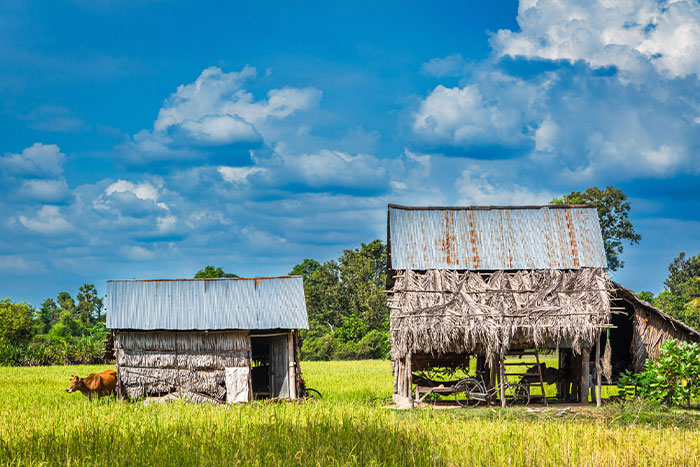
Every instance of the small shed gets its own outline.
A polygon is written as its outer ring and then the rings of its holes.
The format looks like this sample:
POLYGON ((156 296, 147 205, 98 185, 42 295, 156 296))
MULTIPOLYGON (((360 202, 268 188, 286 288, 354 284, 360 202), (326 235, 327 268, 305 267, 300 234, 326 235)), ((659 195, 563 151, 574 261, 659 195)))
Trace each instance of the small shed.
POLYGON ((192 398, 224 402, 244 402, 261 398, 296 398, 299 393, 301 381, 299 362, 299 330, 308 328, 303 282, 300 276, 278 277, 163 280, 108 280, 106 307, 107 311, 107 327, 112 330, 120 394, 129 398, 163 396, 174 393, 185 394, 192 398))

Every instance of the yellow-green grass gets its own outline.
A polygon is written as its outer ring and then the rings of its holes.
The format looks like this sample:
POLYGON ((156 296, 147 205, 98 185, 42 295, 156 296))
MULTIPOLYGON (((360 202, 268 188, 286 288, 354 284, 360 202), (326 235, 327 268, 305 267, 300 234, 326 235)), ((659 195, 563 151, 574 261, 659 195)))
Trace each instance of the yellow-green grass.
POLYGON ((71 373, 85 374, 105 368, 96 366, 20 368, 0 368, 0 463, 15 465, 325 465, 692 465, 700 463, 700 428, 697 415, 688 411, 669 413, 667 419, 645 416, 645 407, 633 408, 574 409, 559 416, 556 408, 527 413, 527 409, 393 410, 386 407, 393 387, 389 361, 361 361, 353 362, 302 362, 306 382, 324 394, 323 400, 314 402, 253 404, 225 407, 202 406, 180 403, 145 405, 141 402, 91 401, 79 394, 64 393, 71 373))

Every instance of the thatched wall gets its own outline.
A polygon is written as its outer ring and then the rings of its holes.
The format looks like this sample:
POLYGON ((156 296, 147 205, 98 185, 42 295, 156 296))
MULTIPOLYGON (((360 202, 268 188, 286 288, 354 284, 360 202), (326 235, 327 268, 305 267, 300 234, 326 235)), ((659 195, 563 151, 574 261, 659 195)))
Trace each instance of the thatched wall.
POLYGON ((392 359, 396 362, 404 360, 407 355, 416 353, 442 355, 450 353, 471 354, 477 353, 495 359, 505 354, 515 340, 521 345, 528 342, 531 347, 539 347, 546 341, 557 344, 565 341, 577 354, 585 347, 593 347, 601 325, 609 321, 609 281, 603 269, 585 268, 577 270, 523 270, 512 273, 498 271, 489 275, 471 271, 430 270, 423 272, 409 270, 399 271, 390 295, 392 359))
POLYGON ((226 379, 225 368, 248 368, 250 364, 250 341, 246 331, 211 332, 165 331, 145 332, 118 331, 115 335, 115 350, 120 381, 127 397, 132 398, 156 395, 162 395, 177 391, 187 391, 214 398, 223 402, 226 397, 226 379))

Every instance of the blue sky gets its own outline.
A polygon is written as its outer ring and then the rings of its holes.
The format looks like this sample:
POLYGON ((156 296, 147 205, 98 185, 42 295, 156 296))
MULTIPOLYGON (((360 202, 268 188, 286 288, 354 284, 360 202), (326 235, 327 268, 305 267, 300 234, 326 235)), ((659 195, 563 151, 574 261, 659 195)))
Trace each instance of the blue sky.
POLYGON ((34 303, 92 281, 102 293, 107 279, 190 277, 207 263, 244 276, 285 274, 305 257, 325 261, 362 242, 386 235, 386 203, 425 205, 546 203, 555 196, 592 186, 616 185, 632 200, 632 220, 644 239, 624 252, 625 267, 612 277, 635 290, 661 291, 668 264, 681 251, 696 255, 700 250, 700 6, 687 1, 571 2, 531 0, 519 2, 111 2, 3 2, 0 10, 0 296, 34 303))

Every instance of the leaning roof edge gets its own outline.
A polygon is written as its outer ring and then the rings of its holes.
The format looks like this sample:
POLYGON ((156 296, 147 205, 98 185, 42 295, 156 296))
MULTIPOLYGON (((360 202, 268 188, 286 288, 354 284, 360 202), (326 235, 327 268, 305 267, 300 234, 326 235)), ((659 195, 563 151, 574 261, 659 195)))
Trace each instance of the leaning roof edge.
POLYGON ((388 209, 409 210, 514 210, 521 209, 526 210, 541 209, 545 208, 550 209, 590 208, 596 208, 596 206, 592 204, 564 204, 542 205, 531 205, 509 206, 407 206, 390 203, 388 205, 388 209))
POLYGON ((249 277, 245 278, 243 277, 207 278, 177 279, 126 279, 108 280, 105 282, 179 282, 209 281, 240 281, 244 280, 251 281, 259 281, 279 279, 283 279, 304 278, 300 275, 288 275, 284 276, 275 276, 249 277))
POLYGON ((628 289, 616 282, 611 281, 619 291, 626 295, 626 299, 635 301, 638 305, 659 315, 663 319, 669 322, 674 326, 677 326, 693 335, 700 340, 700 332, 691 327, 679 320, 671 316, 638 297, 635 292, 630 289, 628 289))

